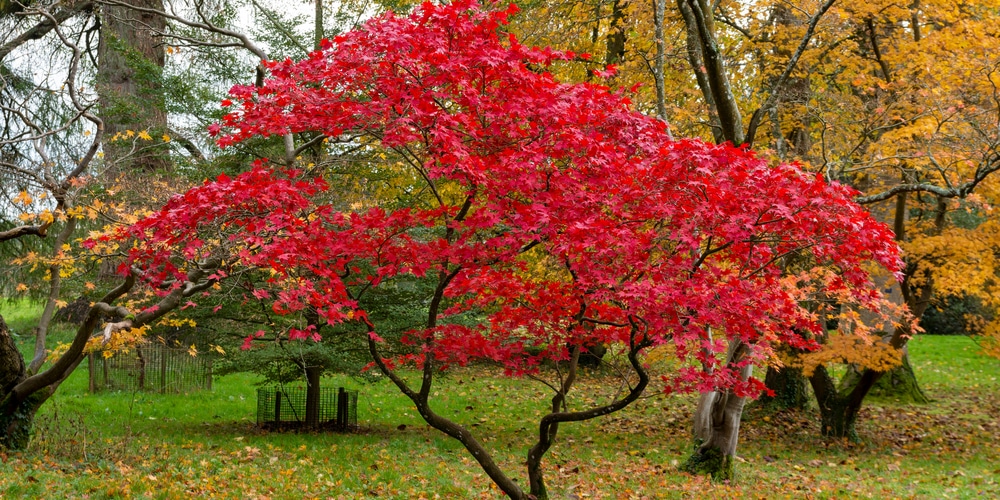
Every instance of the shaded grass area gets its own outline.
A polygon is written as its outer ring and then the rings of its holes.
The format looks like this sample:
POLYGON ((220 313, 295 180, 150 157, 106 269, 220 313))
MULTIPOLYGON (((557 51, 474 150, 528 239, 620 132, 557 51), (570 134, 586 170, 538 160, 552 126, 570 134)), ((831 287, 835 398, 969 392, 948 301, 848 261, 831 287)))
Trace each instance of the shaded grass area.
MULTIPOLYGON (((85 363, 43 409, 30 450, 0 453, 0 498, 181 498, 495 498, 500 495, 469 455, 454 441, 429 428, 388 381, 369 383, 345 377, 323 379, 327 387, 343 386, 359 391, 358 418, 362 431, 353 434, 264 432, 255 427, 255 378, 239 374, 217 378, 212 391, 184 395, 132 393, 88 394, 85 363)), ((858 427, 865 444, 821 440, 816 412, 766 414, 748 412, 742 429, 737 484, 718 484, 676 471, 690 450, 690 422, 694 397, 651 395, 627 410, 596 421, 562 426, 560 438, 544 462, 552 498, 959 498, 1000 497, 1000 390, 1000 362, 979 355, 976 345, 967 338, 923 336, 912 340, 910 351, 916 374, 934 402, 912 407, 881 400, 865 409, 858 427)), ((538 385, 522 379, 510 380, 485 367, 452 371, 435 386, 436 410, 469 426, 483 438, 505 469, 523 477, 524 454, 533 440, 538 418, 547 406, 547 394, 538 385)), ((605 372, 586 372, 574 392, 585 401, 601 397, 610 378, 605 372)), ((17 332, 23 327, 18 318, 8 319, 17 332)), ((27 349, 31 338, 22 334, 21 341, 27 349)))

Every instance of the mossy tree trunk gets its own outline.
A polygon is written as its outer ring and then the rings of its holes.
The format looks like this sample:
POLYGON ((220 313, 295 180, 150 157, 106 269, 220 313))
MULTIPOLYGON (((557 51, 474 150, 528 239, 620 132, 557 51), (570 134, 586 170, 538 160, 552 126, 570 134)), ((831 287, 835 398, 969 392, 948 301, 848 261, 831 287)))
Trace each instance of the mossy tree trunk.
POLYGON ((29 377, 23 357, 17 347, 9 330, 2 317, 0 317, 0 447, 11 449, 25 449, 29 442, 36 413, 43 403, 48 400, 61 383, 72 371, 82 358, 82 344, 79 345, 79 352, 74 354, 76 362, 65 362, 56 366, 42 374, 29 377), (52 374, 64 373, 63 377, 53 377, 52 374), (35 381, 44 382, 40 384, 35 381))
POLYGON ((821 434, 826 437, 845 438, 854 441, 858 440, 855 425, 860 407, 860 400, 864 398, 863 385, 856 385, 850 391, 838 392, 836 382, 826 369, 826 367, 821 365, 815 369, 809 379, 818 403, 821 419, 821 434), (853 401, 852 397, 860 399, 853 401))
POLYGON ((0 322, 0 379, 3 383, 0 394, 0 444, 9 448, 21 449, 27 446, 35 414, 42 404, 54 394, 63 381, 67 379, 85 357, 84 350, 93 333, 108 315, 117 315, 126 319, 106 326, 105 333, 109 335, 120 329, 137 328, 154 321, 178 307, 190 296, 201 293, 213 285, 216 281, 206 278, 217 269, 222 260, 212 259, 189 271, 184 286, 174 289, 153 306, 137 314, 133 314, 125 308, 112 306, 113 302, 130 291, 135 283, 135 276, 129 275, 122 284, 93 304, 70 344, 59 358, 43 371, 27 376, 24 361, 5 323, 0 322))
POLYGON ((769 367, 765 376, 765 385, 775 393, 771 396, 764 394, 758 400, 758 405, 772 411, 791 410, 801 410, 807 406, 809 399, 807 388, 808 381, 799 370, 791 367, 777 368, 769 367))
MULTIPOLYGON (((924 404, 931 402, 919 385, 909 359, 908 352, 904 346, 902 358, 902 365, 895 368, 884 374, 878 379, 870 390, 869 394, 875 397, 892 399, 902 403, 924 404)), ((857 385, 861 378, 862 372, 852 365, 839 384, 839 391, 850 391, 857 385)))
POLYGON ((169 168, 164 142, 160 138, 167 132, 167 123, 164 96, 162 89, 162 73, 165 62, 165 44, 159 35, 166 30, 166 21, 162 16, 154 14, 148 10, 163 10, 163 0, 128 0, 128 5, 101 5, 100 12, 102 26, 98 51, 98 89, 100 101, 100 115, 105 124, 106 140, 104 144, 105 158, 114 173, 120 174, 135 170, 143 172, 155 172, 169 168), (149 139, 136 139, 141 131, 148 132, 149 139), (116 134, 126 134, 116 141, 116 134))
MULTIPOLYGON (((691 457, 681 466, 681 470, 695 474, 709 474, 716 480, 735 480, 735 461, 741 417, 746 398, 736 396, 732 391, 714 391, 701 395, 695 414, 694 428, 696 447, 691 457)), ((745 357, 747 348, 745 344, 738 340, 731 343, 727 358, 729 366, 737 363, 745 357)), ((740 376, 744 381, 750 377, 753 365, 746 365, 741 369, 740 376)))
POLYGON ((2 316, 0 316, 0 447, 19 449, 26 446, 31 426, 30 419, 19 418, 25 413, 16 407, 9 412, 7 407, 10 403, 12 389, 26 378, 26 369, 24 361, 2 316))

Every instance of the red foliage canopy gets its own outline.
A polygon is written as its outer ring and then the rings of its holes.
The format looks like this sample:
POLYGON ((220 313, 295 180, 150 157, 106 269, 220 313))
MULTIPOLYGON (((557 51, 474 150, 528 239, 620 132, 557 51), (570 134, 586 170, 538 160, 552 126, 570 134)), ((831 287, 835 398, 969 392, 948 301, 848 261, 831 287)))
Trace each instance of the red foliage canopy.
MULTIPOLYGON (((566 358, 566 344, 634 342, 638 338, 675 345, 678 357, 698 359, 671 379, 673 389, 735 388, 741 394, 756 394, 762 387, 758 381, 743 382, 722 360, 728 340, 739 338, 752 347, 746 362, 762 363, 779 342, 806 349, 815 346, 804 334, 820 332, 818 318, 802 305, 807 298, 830 297, 876 309, 881 297, 869 281, 868 261, 896 271, 901 264, 890 231, 851 201, 854 190, 807 175, 794 165, 772 166, 744 150, 692 140, 668 141, 664 124, 630 109, 627 96, 593 84, 556 82, 544 68, 572 54, 523 46, 501 29, 515 7, 500 11, 466 0, 443 5, 425 4, 406 18, 389 13, 331 41, 304 61, 267 62, 273 77, 261 88, 246 86, 232 88, 232 110, 214 130, 223 146, 255 136, 317 131, 335 140, 365 136, 407 157, 435 195, 436 206, 344 212, 318 201, 328 186, 320 179, 304 180, 299 172, 258 166, 234 179, 222 177, 172 199, 163 209, 118 235, 139 240, 125 264, 148 270, 144 278, 161 285, 191 263, 222 252, 231 266, 266 269, 270 278, 253 295, 283 314, 313 307, 326 322, 368 321, 349 291, 355 286, 375 286, 405 275, 436 277, 447 306, 407 338, 423 347, 423 355, 445 363, 485 358, 501 362, 514 374, 531 370, 544 358, 566 358), (526 252, 563 270, 541 276, 528 270, 526 252), (482 311, 483 323, 472 326, 448 321, 455 314, 469 310, 482 311)), ((314 331, 295 330, 291 337, 316 336, 314 331)))

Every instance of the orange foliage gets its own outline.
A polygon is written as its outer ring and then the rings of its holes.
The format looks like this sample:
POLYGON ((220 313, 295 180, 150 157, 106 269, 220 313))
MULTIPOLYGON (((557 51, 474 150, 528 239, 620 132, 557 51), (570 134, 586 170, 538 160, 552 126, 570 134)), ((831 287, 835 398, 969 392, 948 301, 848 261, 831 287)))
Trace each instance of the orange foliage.
POLYGON ((888 343, 877 340, 873 341, 860 336, 847 334, 831 335, 822 349, 799 355, 788 364, 794 367, 800 368, 803 374, 808 377, 820 366, 835 363, 849 364, 877 371, 888 371, 902 364, 902 351, 891 347, 888 343))

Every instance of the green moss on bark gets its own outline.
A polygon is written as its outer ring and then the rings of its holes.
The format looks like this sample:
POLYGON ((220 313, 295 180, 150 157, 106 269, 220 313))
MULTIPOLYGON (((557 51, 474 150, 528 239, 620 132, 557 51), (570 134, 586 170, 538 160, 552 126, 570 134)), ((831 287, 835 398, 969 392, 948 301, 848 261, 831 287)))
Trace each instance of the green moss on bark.
POLYGON ((680 470, 693 474, 700 475, 710 475, 714 481, 731 481, 735 479, 735 462, 732 456, 725 455, 717 448, 710 448, 704 451, 698 447, 685 463, 680 466, 680 470))
POLYGON ((41 404, 46 398, 41 391, 30 396, 19 405, 11 405, 12 394, 8 394, 0 405, 0 447, 15 450, 21 450, 26 449, 30 440, 35 416, 41 404))

